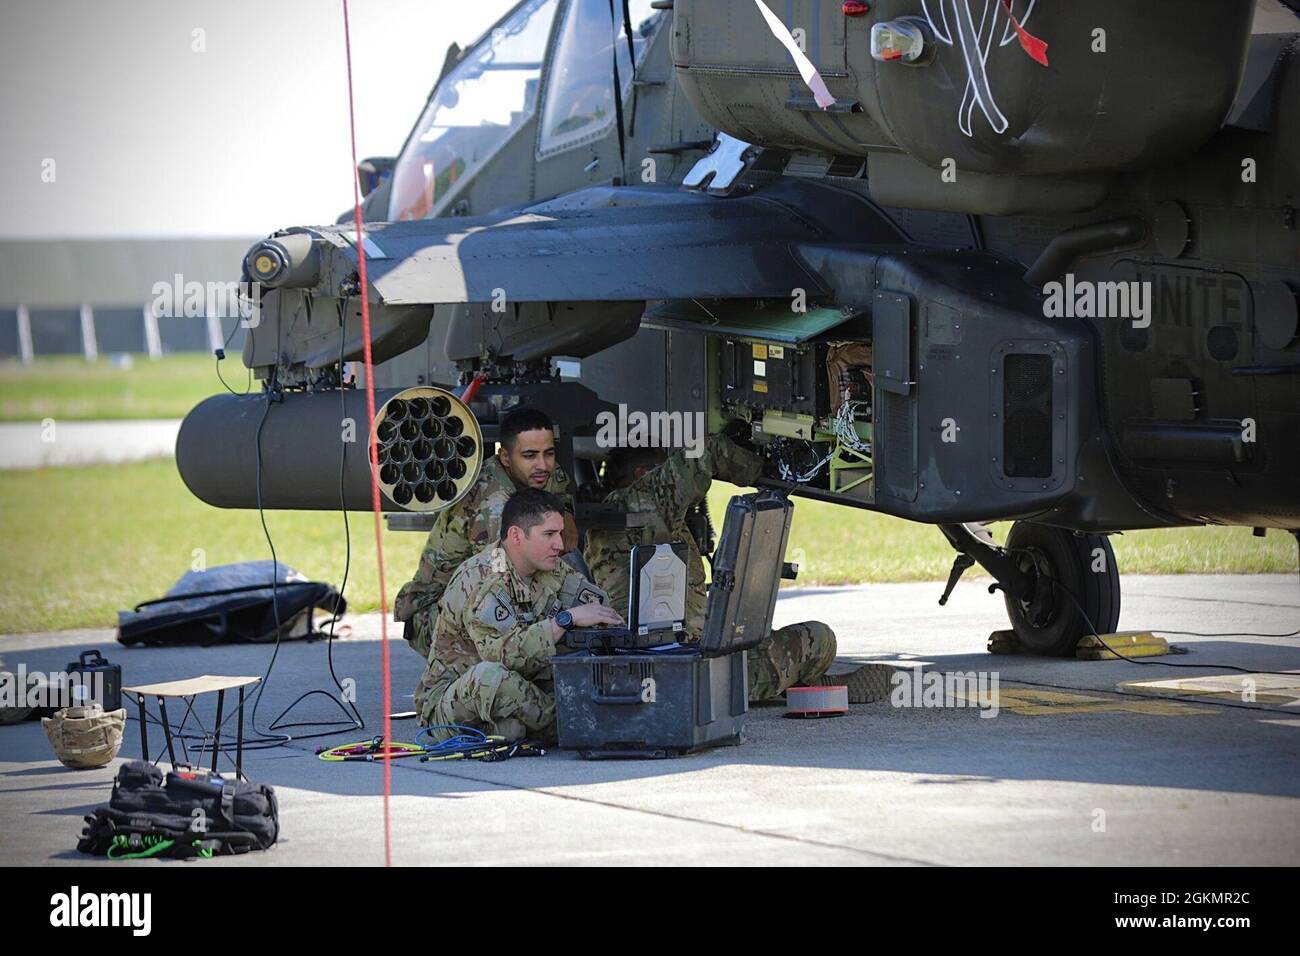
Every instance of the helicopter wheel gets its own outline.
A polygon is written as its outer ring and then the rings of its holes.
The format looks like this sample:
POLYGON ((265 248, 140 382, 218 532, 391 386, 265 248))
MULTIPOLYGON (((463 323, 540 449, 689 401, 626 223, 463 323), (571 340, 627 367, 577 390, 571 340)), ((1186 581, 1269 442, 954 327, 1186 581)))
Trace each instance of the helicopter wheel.
POLYGON ((1009 620, 1023 647, 1035 654, 1046 656, 1073 656, 1079 640, 1094 633, 1104 635, 1115 631, 1120 613, 1120 578, 1113 551, 1106 535, 1079 534, 1063 529, 1020 521, 1013 525, 1004 548, 1032 581, 1032 592, 1026 600, 1005 596, 1009 620))

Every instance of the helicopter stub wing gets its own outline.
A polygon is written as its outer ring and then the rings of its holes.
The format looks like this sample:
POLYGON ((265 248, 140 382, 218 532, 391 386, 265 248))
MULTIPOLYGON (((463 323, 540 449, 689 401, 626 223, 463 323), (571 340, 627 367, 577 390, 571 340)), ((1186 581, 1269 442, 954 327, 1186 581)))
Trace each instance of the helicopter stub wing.
MULTIPOLYGON (((812 297, 829 291, 797 255, 796 244, 837 239, 846 232, 897 241, 896 233, 868 202, 857 208, 841 206, 827 219, 793 209, 777 196, 756 195, 724 200, 668 189, 593 187, 548 203, 496 215, 371 224, 365 234, 368 278, 374 294, 385 305, 484 303, 504 298, 510 302, 627 301, 699 297, 724 298, 788 296, 798 287, 812 297)), ((321 275, 338 277, 355 270, 355 233, 343 226, 305 230, 319 237, 334 260, 321 275)))

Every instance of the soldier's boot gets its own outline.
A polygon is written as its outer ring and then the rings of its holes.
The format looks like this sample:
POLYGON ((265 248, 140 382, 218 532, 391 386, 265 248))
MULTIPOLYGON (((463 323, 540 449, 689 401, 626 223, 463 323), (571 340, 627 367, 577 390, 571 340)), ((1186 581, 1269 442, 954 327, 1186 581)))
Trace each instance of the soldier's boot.
POLYGON ((820 678, 834 661, 837 645, 835 634, 825 623, 813 621, 789 625, 773 632, 756 647, 749 651, 748 660, 749 682, 749 698, 751 702, 774 701, 790 687, 807 684, 820 678))
POLYGON ((825 686, 842 685, 847 688, 848 703, 853 704, 869 703, 885 699, 890 695, 893 686, 891 679, 894 670, 889 666, 875 663, 859 664, 845 662, 833 666, 824 674, 818 678, 809 682, 810 686, 825 686))
MULTIPOLYGON (((513 740, 528 738, 549 742, 556 738, 554 696, 497 662, 480 662, 456 679, 428 710, 427 724, 459 724, 474 727, 488 734, 499 734, 513 740)), ((434 734, 443 739, 452 735, 453 731, 441 731, 434 734)))

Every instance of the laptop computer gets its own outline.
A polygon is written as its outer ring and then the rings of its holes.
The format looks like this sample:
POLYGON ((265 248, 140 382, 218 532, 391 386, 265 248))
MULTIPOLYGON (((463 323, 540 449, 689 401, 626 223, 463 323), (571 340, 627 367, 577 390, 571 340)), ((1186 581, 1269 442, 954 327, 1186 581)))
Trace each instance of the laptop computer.
POLYGON ((580 627, 569 630, 561 642, 567 648, 605 650, 643 648, 675 643, 684 627, 686 611, 688 547, 683 541, 664 544, 634 546, 630 556, 627 626, 618 627, 580 627))

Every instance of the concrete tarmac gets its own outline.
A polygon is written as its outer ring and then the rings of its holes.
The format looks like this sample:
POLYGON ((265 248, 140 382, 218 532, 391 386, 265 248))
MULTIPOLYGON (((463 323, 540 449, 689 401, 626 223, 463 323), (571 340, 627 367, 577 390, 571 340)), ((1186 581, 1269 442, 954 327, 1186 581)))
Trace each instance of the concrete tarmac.
MULTIPOLYGON (((998 678, 998 711, 978 706, 897 706, 903 698, 853 706, 846 717, 788 721, 779 705, 751 709, 743 744, 670 760, 587 762, 566 751, 496 763, 395 761, 391 767, 394 862, 406 865, 578 864, 905 865, 1294 865, 1300 849, 1300 636, 1274 636, 1300 629, 1300 583, 1294 575, 1125 577, 1120 628, 1220 633, 1166 636, 1187 653, 1152 659, 1160 662, 1052 660, 986 652, 988 633, 1007 626, 1001 600, 977 581, 960 584, 946 608, 937 607, 940 582, 783 590, 775 624, 824 619, 839 635, 841 658, 998 678), (1222 696, 1138 691, 1129 684, 1243 673, 1296 673, 1222 696)), ((372 865, 383 862, 381 765, 320 762, 315 746, 366 738, 381 731, 379 619, 374 614, 354 616, 349 635, 332 643, 335 674, 354 685, 366 728, 245 753, 245 772, 278 790, 283 838, 273 850, 202 865, 372 865)), ((131 720, 120 760, 100 770, 71 771, 56 763, 38 723, 0 727, 0 864, 101 863, 74 850, 83 815, 107 800, 116 765, 140 755, 139 726, 131 720)), ((106 630, 0 637, 5 669, 59 670, 90 646, 122 665, 126 684, 211 674, 264 674, 273 653, 267 646, 127 650, 106 630)), ((325 641, 281 646, 253 724, 263 731, 300 693, 332 686, 325 641)), ((394 711, 408 710, 422 663, 390 629, 394 711)), ((343 712, 321 694, 296 707, 287 721, 338 719, 343 712)), ((394 721, 394 737, 411 740, 415 723, 394 721)), ((213 703, 205 700, 196 712, 211 726, 213 703)), ((152 727, 150 745, 161 747, 161 732, 152 727)))
POLYGON ((43 422, 0 423, 0 470, 6 470, 115 464, 173 456, 180 419, 101 421, 68 421, 48 419, 43 422))

